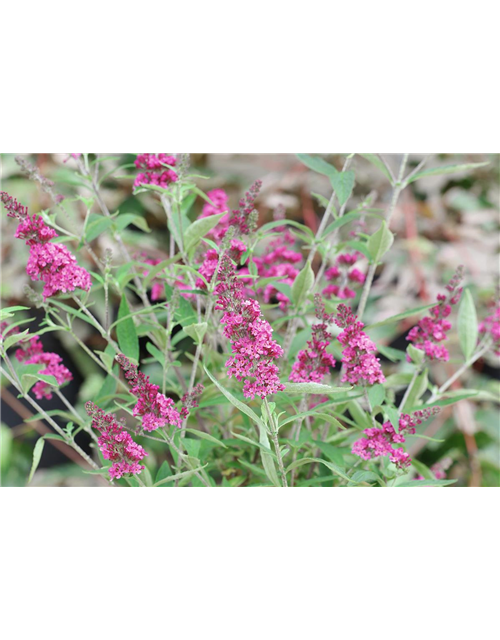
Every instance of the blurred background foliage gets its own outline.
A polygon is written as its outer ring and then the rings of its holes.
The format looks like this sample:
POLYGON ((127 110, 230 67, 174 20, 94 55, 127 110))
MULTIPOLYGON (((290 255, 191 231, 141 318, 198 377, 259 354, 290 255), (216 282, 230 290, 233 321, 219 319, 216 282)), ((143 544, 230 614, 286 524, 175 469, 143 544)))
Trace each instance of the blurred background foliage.
MULTIPOLYGON (((459 264, 465 265, 466 284, 472 291, 480 319, 488 314, 486 305, 498 294, 500 233, 499 206, 499 155, 478 154, 442 154, 429 157, 426 167, 474 162, 489 162, 472 172, 424 177, 403 190, 391 226, 397 237, 386 263, 378 271, 364 319, 369 324, 432 301, 459 264)), ((483 392, 483 400, 464 400, 444 408, 425 433, 444 442, 416 441, 408 451, 430 467, 435 461, 450 458, 448 477, 457 479, 455 486, 498 486, 500 482, 500 422, 498 404, 493 398, 500 398, 500 362, 493 354, 488 354, 454 384, 453 389, 470 388, 483 392)), ((223 187, 230 196, 230 203, 236 205, 241 193, 257 178, 264 182, 257 204, 260 224, 270 221, 277 205, 284 205, 287 217, 308 225, 315 233, 324 210, 315 194, 330 197, 329 181, 309 171, 294 155, 192 154, 192 170, 208 178, 197 180, 202 191, 223 187)), ((110 212, 133 213, 143 218, 146 224, 130 226, 121 234, 127 243, 154 258, 168 258, 168 234, 161 206, 153 194, 132 195, 135 154, 100 154, 106 158, 101 168, 101 189, 110 212)), ((31 464, 34 442, 48 428, 33 416, 30 407, 2 382, 1 477, 2 485, 25 486, 31 464)), ((63 196, 67 217, 64 225, 76 233, 83 227, 89 194, 76 174, 70 154, 34 154, 20 156, 37 166, 42 175, 54 182, 53 189, 63 196)), ((27 248, 13 237, 18 223, 1 212, 2 275, 1 280, 2 306, 24 304, 31 307, 25 296, 27 248)), ((60 442, 48 440, 33 485, 92 486, 107 484, 100 477, 85 474, 75 453, 60 442)), ((46 350, 60 352, 75 378, 64 392, 69 401, 79 406, 99 392, 104 378, 64 335, 52 333, 44 335, 46 350)), ((2 172, 1 190, 8 191, 33 213, 54 207, 51 197, 23 174, 13 154, 1 156, 2 172)), ((372 194, 374 207, 386 208, 392 191, 385 174, 363 157, 356 155, 352 167, 357 178, 349 210, 372 194)), ((379 344, 404 349, 412 320, 373 328, 369 334, 379 344)), ((435 383, 444 382, 462 362, 457 342, 456 322, 450 336, 450 362, 431 365, 435 383)), ((112 238, 105 232, 92 243, 98 256, 114 247, 112 238)), ((82 339, 97 349, 99 339, 82 326, 82 339)), ((326 153, 324 157, 341 170, 345 156, 326 153)), ((383 359, 386 376, 405 367, 383 359)), ((45 409, 63 409, 56 398, 40 403, 45 409)), ((84 248, 79 252, 79 263, 94 268, 84 248)), ((200 213, 203 201, 198 199, 189 215, 192 220, 200 213)), ((424 156, 410 154, 409 169, 415 167, 424 156)), ((400 158, 386 155, 387 162, 396 169, 400 158)), ((155 464, 156 450, 152 446, 149 463, 155 464)), ((37 323, 44 315, 34 308, 37 323)), ((81 446, 89 445, 81 433, 81 446)), ((77 243, 67 243, 75 251, 77 243)))

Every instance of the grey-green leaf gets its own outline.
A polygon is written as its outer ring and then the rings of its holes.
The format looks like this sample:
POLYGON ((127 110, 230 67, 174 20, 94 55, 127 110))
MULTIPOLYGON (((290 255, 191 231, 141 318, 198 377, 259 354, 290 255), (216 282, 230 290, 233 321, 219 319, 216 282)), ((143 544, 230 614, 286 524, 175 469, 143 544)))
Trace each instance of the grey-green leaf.
POLYGON ((309 262, 307 262, 303 269, 298 274, 292 286, 292 299, 297 309, 302 304, 311 290, 314 282, 314 273, 309 262))
POLYGON ((460 345, 466 361, 469 360, 473 353, 476 347, 478 338, 478 324, 477 315, 473 299, 470 290, 466 289, 460 302, 457 326, 460 345))
POLYGON ((44 437, 40 437, 37 441, 34 448, 32 465, 28 480, 28 485, 32 480, 32 479, 40 461, 43 452, 45 441, 44 437))
POLYGON ((226 213, 224 213, 197 219, 185 230, 184 237, 184 248, 186 252, 189 252, 201 239, 203 237, 217 225, 220 220, 226 213))
POLYGON ((338 173, 339 173, 335 167, 327 162, 323 159, 319 157, 311 156, 307 154, 296 154, 300 161, 310 169, 316 172, 330 177, 338 173))
POLYGON ((482 162, 478 163, 471 163, 459 165, 451 165, 439 167, 432 168, 418 172, 408 180, 408 184, 425 177, 437 175, 441 175, 457 173, 471 170, 488 165, 490 162, 482 162))
POLYGON ((344 393, 350 390, 353 387, 333 387, 329 385, 311 382, 297 383, 289 382, 285 382, 285 391, 290 394, 327 394, 344 393))
POLYGON ((394 240, 394 235, 389 230, 385 221, 384 221, 376 232, 372 235, 368 241, 368 249, 374 263, 377 263, 389 249, 392 245, 394 240))
POLYGON ((330 182, 337 196, 340 206, 343 206, 349 198, 353 190, 355 179, 355 175, 353 171, 345 171, 341 172, 337 172, 330 176, 330 182))

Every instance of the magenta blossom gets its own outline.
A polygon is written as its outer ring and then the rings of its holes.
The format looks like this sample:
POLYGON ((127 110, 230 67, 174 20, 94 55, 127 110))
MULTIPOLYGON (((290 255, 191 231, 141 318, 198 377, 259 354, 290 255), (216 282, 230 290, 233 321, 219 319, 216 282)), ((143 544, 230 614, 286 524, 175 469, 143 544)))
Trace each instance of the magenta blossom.
POLYGON ((163 165, 176 166, 176 160, 175 156, 163 153, 155 154, 146 153, 138 155, 135 161, 136 168, 146 170, 138 174, 134 182, 134 188, 144 185, 151 184, 165 188, 169 186, 172 182, 176 182, 178 178, 177 173, 172 169, 163 165))
POLYGON ((359 269, 351 267, 363 256, 358 252, 342 254, 337 257, 335 265, 326 270, 325 275, 326 280, 332 282, 322 292, 324 296, 328 298, 335 297, 342 299, 348 299, 355 298, 356 292, 350 287, 356 285, 363 284, 365 280, 365 276, 359 269))
POLYGON ((49 242, 59 234, 45 224, 41 217, 36 215, 30 216, 26 207, 22 206, 5 192, 0 192, 1 199, 8 212, 9 217, 18 217, 19 223, 15 236, 25 240, 30 249, 30 255, 27 265, 27 272, 32 280, 44 282, 43 296, 44 300, 60 292, 64 293, 73 291, 78 288, 88 291, 91 287, 91 278, 89 273, 77 264, 76 259, 63 244, 49 242))
POLYGON ((128 358, 122 354, 115 357, 117 361, 123 370, 126 378, 131 388, 131 393, 138 398, 137 402, 133 410, 133 415, 142 417, 142 426, 144 430, 149 432, 166 425, 173 425, 181 427, 181 417, 174 404, 173 400, 159 392, 159 386, 150 383, 149 378, 139 371, 136 365, 132 364, 128 358))
POLYGON ((383 383, 385 379, 380 366, 380 359, 375 357, 376 346, 362 330, 365 325, 357 320, 357 316, 353 314, 351 309, 340 303, 337 310, 337 316, 335 322, 343 331, 339 334, 338 339, 343 346, 342 362, 345 368, 345 373, 341 382, 347 382, 353 385, 383 383))
POLYGON ((259 303, 255 300, 246 299, 243 292, 243 284, 236 276, 234 264, 226 252, 221 258, 218 274, 218 283, 214 291, 218 297, 215 308, 224 311, 221 322, 224 326, 224 334, 230 341, 233 354, 226 363, 229 377, 234 376, 240 381, 245 379, 243 393, 248 398, 254 398, 256 394, 262 398, 285 389, 279 378, 277 365, 273 363, 283 355, 283 350, 272 337, 272 328, 262 315, 259 303))
POLYGON ((316 309, 316 316, 321 322, 312 325, 312 339, 306 343, 308 348, 299 352, 296 361, 293 365, 289 380, 296 383, 307 382, 312 382, 321 383, 331 368, 335 366, 335 360, 333 356, 325 351, 330 343, 332 336, 327 330, 327 323, 332 322, 334 316, 326 314, 324 304, 319 295, 315 295, 316 309))
MULTIPOLYGON (((71 373, 62 363, 62 358, 54 352, 44 352, 39 337, 35 335, 27 342, 21 343, 15 354, 17 360, 26 364, 44 364, 45 368, 40 369, 39 373, 45 375, 52 375, 60 386, 74 379, 71 373)), ((50 385, 46 382, 42 381, 38 381, 32 389, 37 399, 45 398, 49 400, 53 398, 50 385)))
POLYGON ((114 462, 109 470, 109 474, 112 479, 120 479, 123 475, 134 474, 139 474, 145 467, 139 463, 148 455, 142 446, 138 445, 124 428, 123 424, 118 423, 112 414, 107 414, 90 400, 85 406, 87 412, 92 418, 92 427, 100 432, 98 443, 104 459, 114 462))
POLYGON ((364 460, 368 460, 384 456, 388 456, 391 462, 401 470, 411 465, 411 457, 401 448, 392 446, 395 444, 401 444, 405 442, 405 435, 410 435, 415 434, 415 426, 440 411, 438 407, 428 409, 417 411, 413 415, 403 414, 399 417, 398 430, 397 432, 390 422, 386 422, 379 426, 369 428, 364 430, 365 437, 358 440, 352 445, 352 453, 360 457, 364 460))
POLYGON ((451 328, 451 324, 446 318, 451 314, 452 306, 458 303, 460 299, 462 288, 458 286, 463 278, 463 267, 459 267, 456 273, 446 287, 447 294, 437 294, 438 305, 430 309, 430 315, 423 318, 419 321, 418 325, 411 329, 406 339, 411 342, 417 348, 423 351, 429 360, 434 360, 447 361, 449 358, 449 351, 440 343, 447 339, 447 333, 451 328))
POLYGON ((487 334, 492 338, 494 353, 500 356, 500 302, 497 302, 496 306, 494 306, 492 314, 488 316, 480 323, 479 328, 480 333, 487 334))

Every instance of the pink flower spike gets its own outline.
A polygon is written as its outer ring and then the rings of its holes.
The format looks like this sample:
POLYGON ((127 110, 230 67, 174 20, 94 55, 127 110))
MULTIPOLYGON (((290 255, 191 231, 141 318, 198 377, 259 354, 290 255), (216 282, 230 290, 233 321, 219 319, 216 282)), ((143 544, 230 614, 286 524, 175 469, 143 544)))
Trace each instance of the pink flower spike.
POLYGON ((345 368, 345 373, 341 382, 347 382, 353 385, 383 383, 385 379, 380 366, 380 360, 375 357, 376 346, 362 330, 364 326, 363 322, 358 322, 351 309, 340 303, 337 310, 336 324, 344 330, 339 334, 338 340, 344 346, 342 361, 345 368))
POLYGON ((130 362, 128 358, 122 354, 118 354, 116 359, 122 369, 127 380, 131 388, 131 393, 138 398, 137 402, 133 410, 133 415, 138 416, 142 418, 142 426, 144 430, 150 432, 166 425, 174 425, 180 428, 182 423, 181 416, 175 407, 173 400, 160 393, 159 386, 150 383, 149 377, 138 371, 138 367, 130 362))
POLYGON ((100 432, 98 443, 104 459, 114 462, 109 470, 109 474, 112 479, 119 479, 123 476, 130 474, 137 475, 144 469, 144 465, 139 464, 147 454, 143 447, 137 444, 130 435, 112 414, 107 414, 90 400, 85 406, 88 415, 92 417, 92 427, 100 432))

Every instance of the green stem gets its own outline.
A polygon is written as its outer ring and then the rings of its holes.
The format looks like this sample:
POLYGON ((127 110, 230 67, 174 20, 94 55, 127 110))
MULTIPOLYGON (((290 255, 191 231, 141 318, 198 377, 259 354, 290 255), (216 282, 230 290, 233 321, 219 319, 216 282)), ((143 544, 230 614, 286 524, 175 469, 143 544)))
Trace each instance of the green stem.
POLYGON ((288 487, 285 470, 283 462, 279 443, 278 434, 278 430, 275 424, 275 417, 271 413, 267 399, 265 396, 264 401, 266 408, 267 414, 269 418, 269 423, 273 442, 276 454, 283 487, 288 487))
POLYGON ((406 390, 402 400, 397 410, 401 413, 409 396, 418 376, 421 372, 422 371, 422 367, 417 367, 409 384, 406 390))
POLYGON ((491 345, 491 341, 487 339, 479 347, 475 354, 468 360, 445 382, 431 397, 427 403, 428 404, 435 400, 450 386, 475 362, 490 349, 491 345))

